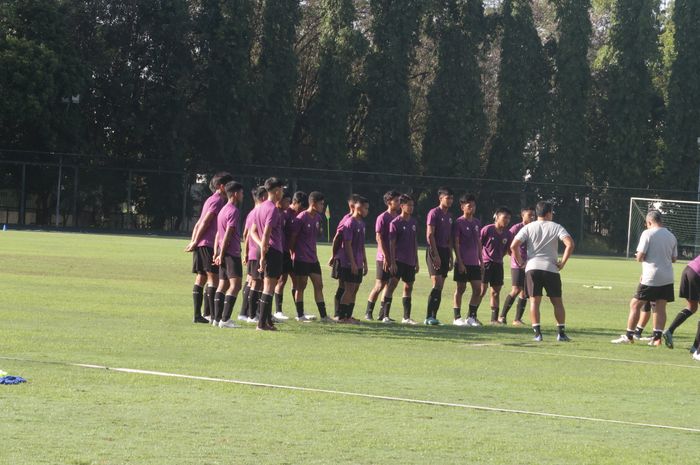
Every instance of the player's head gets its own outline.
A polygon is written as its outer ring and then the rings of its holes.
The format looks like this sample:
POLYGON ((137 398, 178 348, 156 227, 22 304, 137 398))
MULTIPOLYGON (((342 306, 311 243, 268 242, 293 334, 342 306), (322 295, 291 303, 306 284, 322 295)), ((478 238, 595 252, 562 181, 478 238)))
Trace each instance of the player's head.
POLYGON ((236 181, 229 181, 225 186, 225 191, 228 199, 230 203, 239 204, 243 200, 244 192, 244 188, 242 184, 236 181))
POLYGON ((414 200, 409 194, 403 194, 399 196, 399 201, 401 212, 412 216, 415 204, 414 200))
POLYGON ((536 220, 536 217, 535 208, 531 206, 526 206, 521 209, 521 213, 522 223, 527 224, 531 222, 536 220))
POLYGON ((383 197, 384 204, 391 210, 394 211, 398 210, 399 206, 399 198, 401 195, 401 193, 395 190, 390 190, 385 193, 383 197))
POLYGON ((553 215, 553 207, 552 203, 545 201, 539 201, 536 205, 536 214, 538 218, 551 219, 553 215))
POLYGON ((307 208, 308 208, 308 196, 305 192, 301 191, 297 191, 293 194, 291 205, 293 209, 299 212, 307 208))
POLYGON ((659 210, 650 210, 646 216, 646 223, 647 227, 659 226, 663 226, 663 218, 659 210))
POLYGON ((368 215, 369 209, 369 201, 365 196, 358 195, 356 200, 354 204, 354 212, 359 213, 360 217, 364 218, 368 215))
POLYGON ((463 194, 460 198, 460 208, 463 213, 470 216, 475 214, 476 208, 476 197, 472 194, 466 193, 468 194, 463 194))
POLYGON ((438 196, 441 207, 446 208, 451 208, 454 198, 454 193, 450 188, 446 187, 440 187, 438 190, 438 196))
POLYGON ((258 186, 252 190, 252 194, 254 202, 256 205, 262 202, 267 199, 267 191, 264 186, 258 186))
POLYGON ((220 192, 225 193, 225 185, 229 182, 234 180, 231 174, 227 172, 218 172, 211 178, 209 186, 212 192, 220 192))
POLYGON ((507 227, 510 221, 512 215, 511 210, 504 206, 500 206, 495 210, 493 218, 494 218, 494 223, 499 227, 507 227))
POLYGON ((279 209, 283 210, 287 210, 289 208, 292 201, 292 192, 285 188, 284 187, 281 199, 276 203, 276 205, 279 209))
POLYGON ((353 193, 352 195, 351 193, 347 200, 350 211, 352 212, 357 201, 357 199, 361 196, 358 194, 353 193))
POLYGON ((285 184, 281 179, 274 177, 270 177, 265 182, 265 188, 268 194, 268 199, 276 203, 283 197, 285 184))
POLYGON ((325 199, 324 195, 320 192, 316 191, 312 191, 308 196, 309 208, 313 209, 320 214, 324 212, 325 206, 325 199))

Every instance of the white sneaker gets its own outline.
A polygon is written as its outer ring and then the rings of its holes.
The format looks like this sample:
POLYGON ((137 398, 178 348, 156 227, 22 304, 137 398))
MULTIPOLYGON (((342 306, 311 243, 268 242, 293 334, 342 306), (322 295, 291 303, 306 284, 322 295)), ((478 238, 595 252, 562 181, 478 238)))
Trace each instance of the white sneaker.
POLYGON ((466 326, 467 324, 467 323, 464 319, 460 318, 453 320, 453 325, 458 326, 466 326))
POLYGON ((477 327, 483 326, 482 325, 482 323, 477 319, 473 317, 469 317, 466 321, 466 326, 477 327))
POLYGON ((409 318, 407 319, 402 319, 402 324, 415 325, 417 325, 417 322, 409 318))
POLYGON ((246 322, 248 321, 248 317, 244 315, 240 315, 240 313, 237 317, 238 320, 241 321, 246 322))
POLYGON ((276 312, 273 316, 275 318, 279 321, 286 321, 290 318, 283 313, 281 312, 276 312))
POLYGON ((395 321, 389 318, 390 317, 386 317, 382 319, 382 322, 386 324, 389 324, 394 322, 395 321))
POLYGON ((211 316, 207 315, 202 316, 209 322, 211 322, 211 316))
POLYGON ((632 344, 633 342, 633 338, 632 340, 628 338, 626 334, 622 334, 619 338, 611 340, 611 343, 616 344, 632 344))
POLYGON ((700 351, 697 351, 693 354, 692 358, 695 360, 700 361, 700 351))
POLYGON ((308 314, 306 314, 303 316, 309 320, 316 320, 316 315, 308 314))
POLYGON ((259 321, 257 317, 252 318, 250 317, 247 318, 247 323, 250 323, 257 324, 259 321))
POLYGON ((233 321, 229 319, 230 320, 224 321, 220 321, 218 325, 219 328, 240 328, 240 326, 233 323, 233 321))
POLYGON ((295 317, 295 320, 302 323, 309 322, 313 321, 313 318, 309 318, 309 315, 303 315, 300 317, 295 317))

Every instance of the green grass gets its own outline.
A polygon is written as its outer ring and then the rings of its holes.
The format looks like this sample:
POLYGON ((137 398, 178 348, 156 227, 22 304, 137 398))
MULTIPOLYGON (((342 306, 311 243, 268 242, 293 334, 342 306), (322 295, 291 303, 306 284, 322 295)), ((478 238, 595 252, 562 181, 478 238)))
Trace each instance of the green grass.
MULTIPOLYGON (((0 358, 0 369, 30 380, 20 386, 0 386, 1 426, 0 464, 407 464, 411 463, 548 464, 696 463, 700 450, 700 433, 393 402, 389 401, 87 369, 52 362, 85 363, 475 405, 695 428, 700 414, 696 398, 700 364, 693 362, 685 349, 693 340, 697 318, 692 318, 676 332, 676 349, 610 345, 609 341, 625 328, 628 301, 640 274, 639 265, 631 261, 573 256, 563 275, 571 344, 555 343, 552 309, 547 303, 543 313, 545 343, 533 344, 529 328, 402 327, 374 323, 355 326, 285 323, 276 334, 252 329, 222 330, 191 323, 191 256, 182 252, 186 241, 174 239, 7 231, 0 233, 0 358), (585 284, 611 285, 613 290, 584 289, 585 284)), ((413 316, 422 318, 430 284, 424 271, 417 276, 413 316)), ((453 282, 449 281, 438 317, 450 323, 453 282)), ((360 291, 356 313, 362 313, 371 281, 367 279, 360 291)), ((327 278, 325 293, 331 309, 335 282, 327 278)), ((682 308, 682 301, 670 305, 670 319, 682 308)), ((285 312, 294 314, 287 291, 285 312)), ((481 305, 481 317, 488 320, 488 305, 481 305)), ((400 301, 392 313, 401 316, 400 301)), ((675 265, 678 278, 684 265, 675 265)))

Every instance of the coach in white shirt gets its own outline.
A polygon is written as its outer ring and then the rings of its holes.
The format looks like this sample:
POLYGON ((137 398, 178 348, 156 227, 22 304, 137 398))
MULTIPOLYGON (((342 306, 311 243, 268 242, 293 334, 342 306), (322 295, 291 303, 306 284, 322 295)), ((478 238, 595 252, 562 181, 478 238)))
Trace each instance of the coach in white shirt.
POLYGON ((525 267, 527 292, 530 297, 530 308, 532 325, 535 336, 534 341, 542 342, 542 336, 540 326, 540 306, 544 290, 552 303, 558 328, 557 340, 563 342, 571 341, 565 332, 565 309, 563 304, 560 272, 565 266, 575 247, 573 239, 564 227, 552 221, 553 217, 553 206, 550 202, 541 201, 536 204, 537 221, 532 222, 523 227, 515 237, 511 245, 511 252, 519 266, 525 267), (527 248, 527 264, 523 263, 520 248, 521 244, 525 244, 527 248), (557 258, 559 241, 564 242, 565 248, 561 261, 557 258))
POLYGON ((654 330, 652 339, 649 345, 656 346, 661 345, 661 339, 666 320, 666 304, 674 301, 674 274, 672 264, 677 260, 677 241, 675 237, 668 229, 664 227, 661 213, 655 209, 646 213, 646 229, 641 235, 636 251, 636 260, 642 263, 642 275, 636 292, 630 303, 630 309, 626 334, 610 342, 618 344, 633 343, 634 331, 639 319, 640 311, 647 302, 655 303, 655 309, 653 319, 654 330))

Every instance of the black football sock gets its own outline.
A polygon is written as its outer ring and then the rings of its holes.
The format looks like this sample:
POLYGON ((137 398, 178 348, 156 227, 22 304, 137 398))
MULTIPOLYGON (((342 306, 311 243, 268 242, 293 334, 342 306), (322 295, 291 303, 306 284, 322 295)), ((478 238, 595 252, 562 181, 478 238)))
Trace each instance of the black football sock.
POLYGON ((292 286, 291 290, 292 296, 292 301, 295 301, 296 299, 296 297, 297 289, 292 286))
POLYGON ((515 301, 515 298, 509 294, 507 294, 504 301, 503 307, 500 314, 501 318, 505 319, 510 309, 515 301))
POLYGON ((527 299, 518 298, 516 307, 516 311, 515 320, 520 321, 522 321, 522 318, 526 307, 527 301, 527 299))
POLYGON ((700 349, 700 322, 699 320, 695 339, 693 345, 696 349, 697 351, 699 347, 700 349))
POLYGON ((260 291, 251 289, 250 295, 250 299, 249 308, 250 318, 260 318, 259 309, 260 309, 259 304, 260 299, 262 294, 260 291))
POLYGON ((644 330, 644 327, 637 325, 633 333, 639 338, 641 338, 644 330))
POLYGON ((335 294, 334 301, 334 316, 341 318, 345 318, 341 315, 339 306, 340 304, 340 300, 344 294, 345 290, 343 287, 339 287, 336 292, 335 294))
POLYGON ((429 296, 428 304, 427 313, 426 319, 435 318, 440 305, 441 295, 441 289, 432 288, 429 296))
POLYGON ((347 313, 347 306, 349 305, 340 303, 338 305, 338 318, 342 320, 346 319, 348 318, 347 313))
POLYGON ((393 299, 394 298, 385 298, 382 300, 381 309, 380 320, 384 318, 388 318, 389 317, 390 309, 393 299))
POLYGON ((213 321, 220 322, 223 312, 223 307, 225 296, 224 292, 216 292, 214 300, 214 308, 213 321))
POLYGON ((321 319, 327 318, 327 314, 325 302, 318 302, 316 303, 319 313, 321 319))
POLYGON ((411 318, 411 313, 412 301, 411 297, 404 297, 402 298, 403 310, 403 318, 407 320, 411 318))
POLYGON ((626 336, 629 340, 633 340, 636 331, 633 329, 629 329, 629 327, 626 331, 626 336))
POLYGON ((297 317, 300 318, 304 316, 304 305, 303 301, 299 302, 295 302, 296 307, 297 317))
POLYGON ((499 313, 498 307, 491 307, 491 321, 496 321, 498 318, 498 311, 499 313))
POLYGON ((230 320, 236 300, 237 296, 233 295, 226 295, 224 301, 223 313, 222 317, 222 321, 226 321, 230 320))
POLYGON ((347 306, 348 318, 352 319, 355 305, 354 301, 353 303, 349 303, 347 306))
POLYGON ((212 286, 207 286, 205 289, 205 316, 209 316, 213 319, 215 310, 214 302, 216 291, 216 287, 212 286))
POLYGON ((276 311, 278 313, 282 313, 283 295, 275 292, 274 297, 275 297, 276 311))
POLYGON ((680 312, 679 312, 668 329, 668 333, 672 333, 682 324, 693 314, 689 309, 684 309, 680 312))
POLYGON ((660 340, 662 336, 663 331, 661 330, 654 329, 652 335, 653 340, 660 340))
POLYGON ((268 325, 268 319, 267 312, 268 306, 271 310, 273 297, 272 295, 262 293, 258 300, 258 324, 257 326, 261 328, 268 325))
POLYGON ((243 316, 247 317, 248 315, 250 287, 248 283, 247 282, 243 289, 242 294, 242 302, 241 306, 240 315, 243 316))
POLYGON ((193 294, 194 316, 196 318, 201 316, 201 309, 203 301, 203 287, 196 285, 194 285, 192 293, 193 294))
POLYGON ((266 324, 269 326, 273 326, 272 311, 273 313, 273 296, 269 296, 269 297, 266 301, 265 312, 266 320, 266 324))
POLYGON ((374 302, 368 300, 366 310, 366 315, 370 317, 372 317, 373 311, 375 307, 376 301, 374 302))
POLYGON ((541 329, 540 324, 533 324, 532 327, 535 334, 535 336, 541 336, 541 329))
POLYGON ((478 305, 469 305, 469 312, 468 317, 476 319, 477 317, 478 305))
POLYGON ((454 316, 454 320, 462 319, 461 318, 461 309, 458 307, 454 307, 453 310, 454 316))
POLYGON ((560 335, 564 335, 565 333, 565 324, 557 324, 557 328, 559 336, 560 335))

